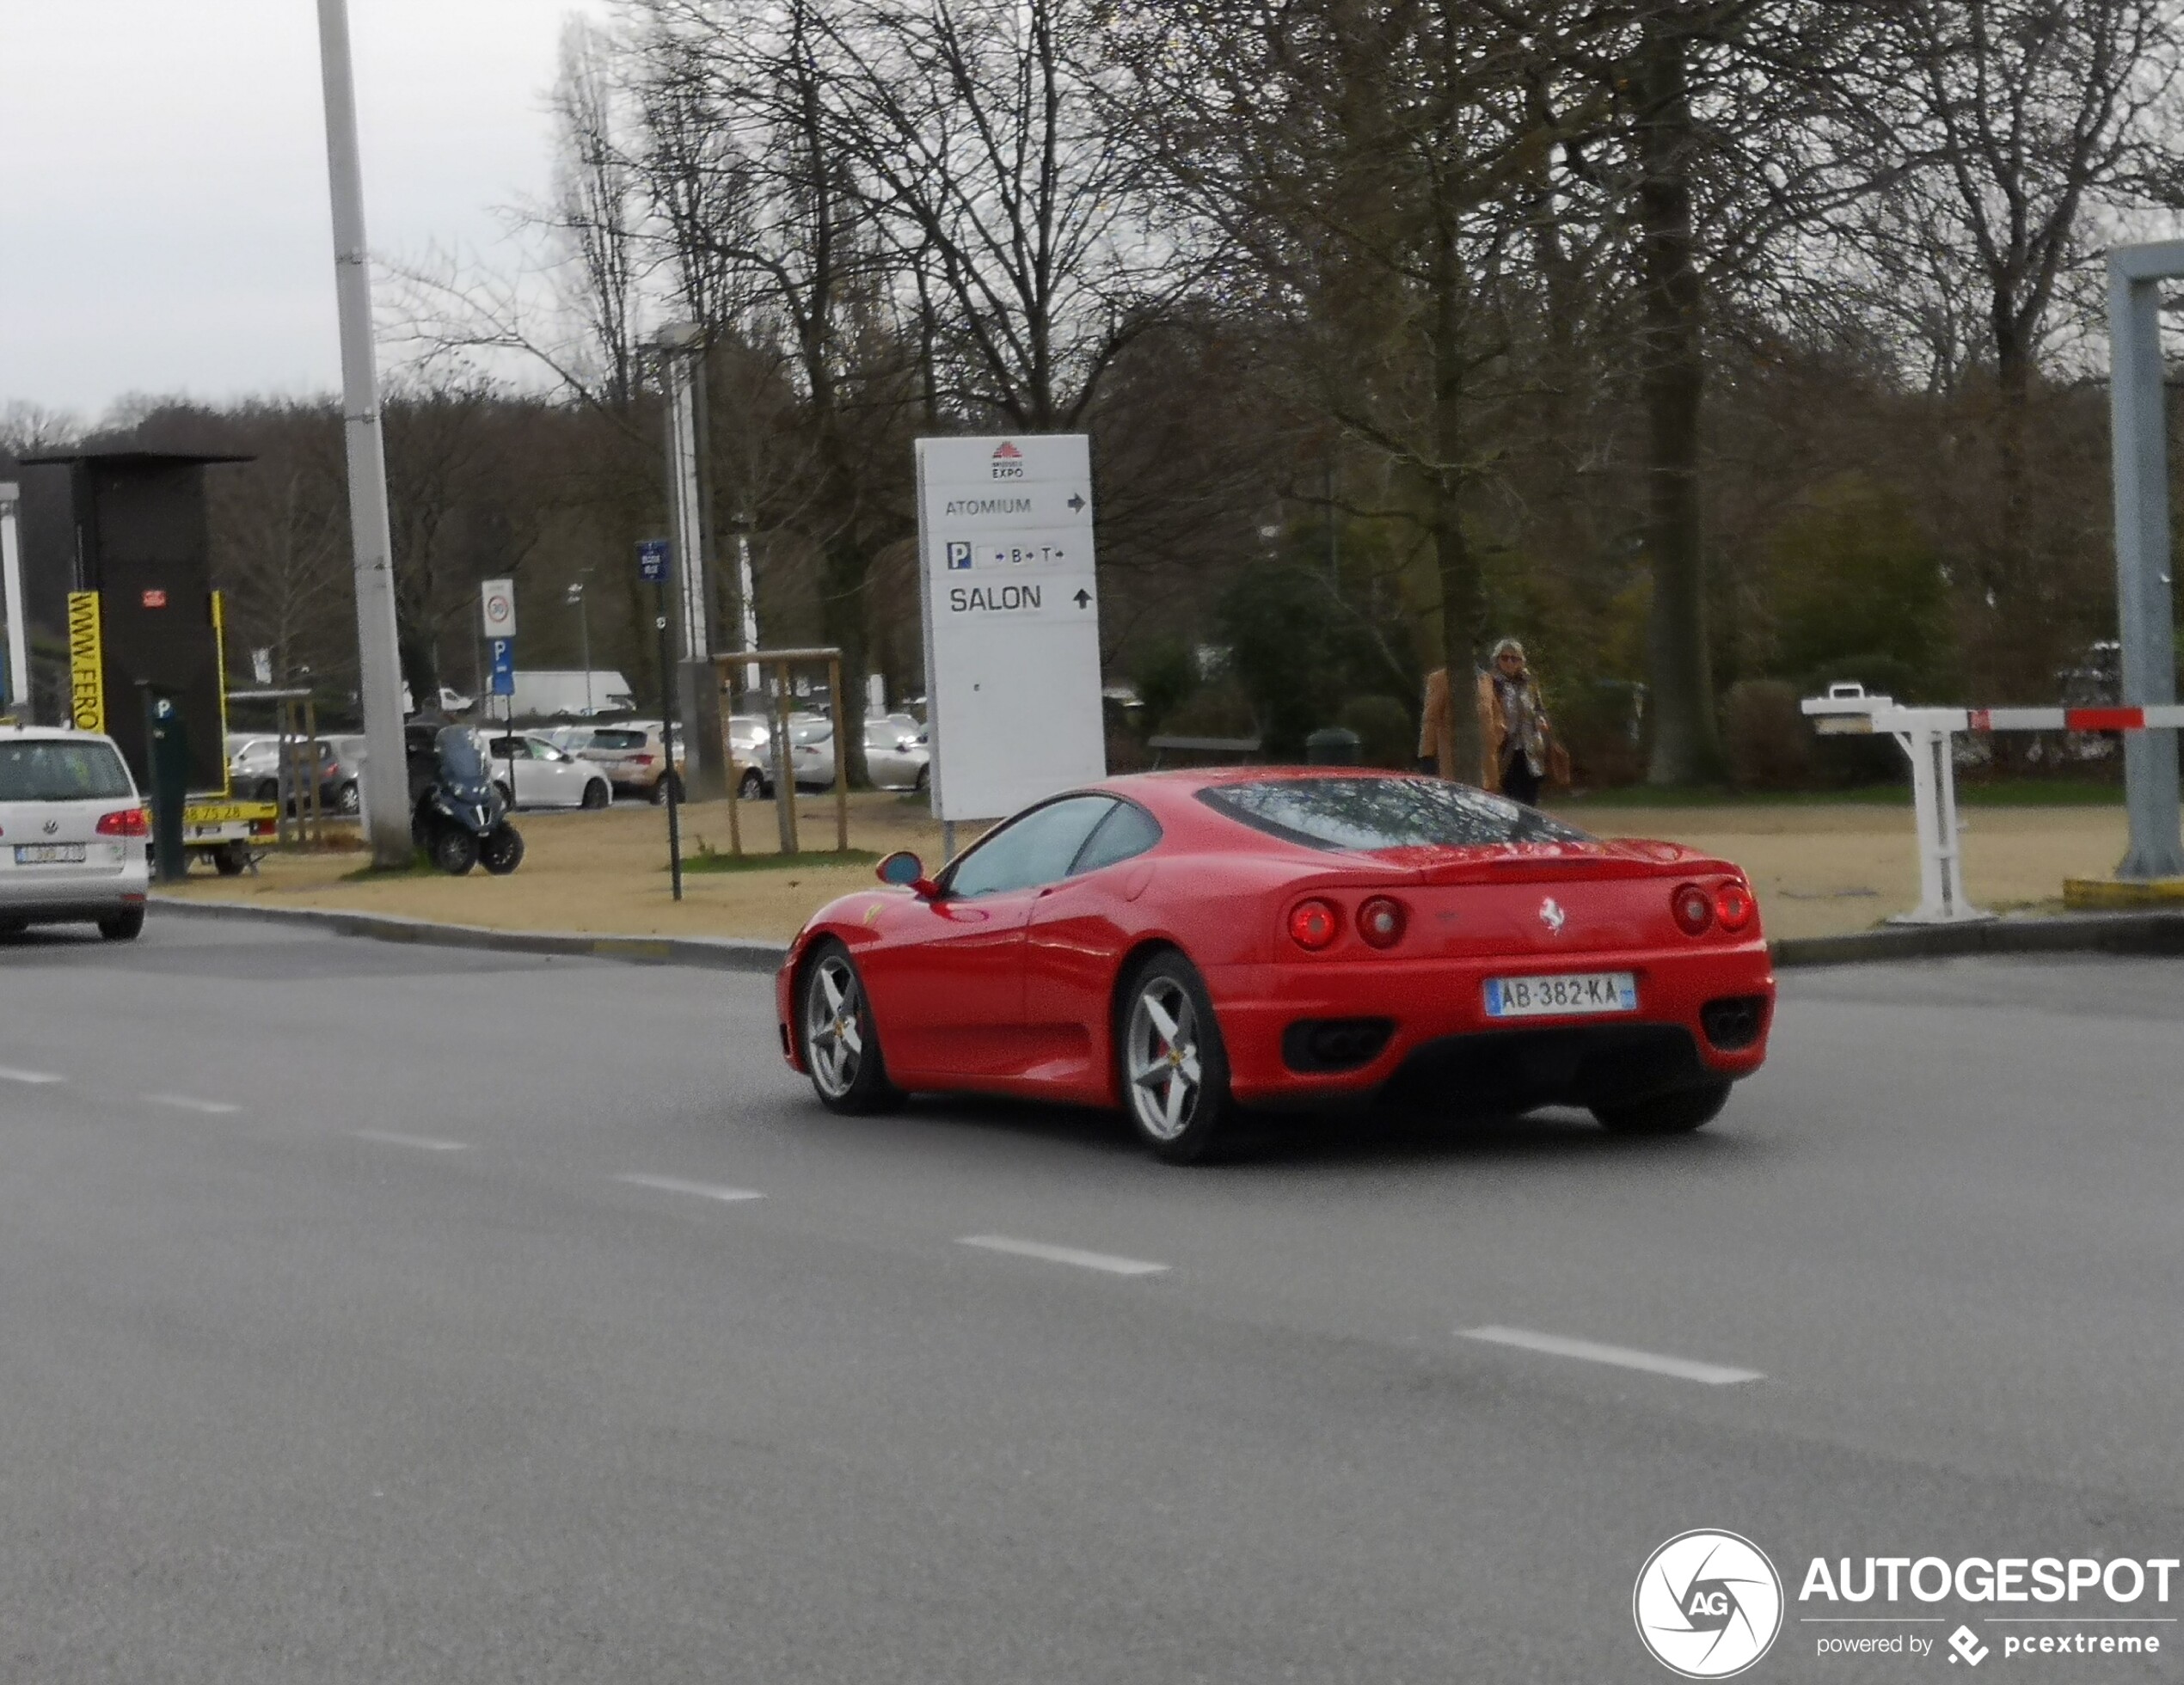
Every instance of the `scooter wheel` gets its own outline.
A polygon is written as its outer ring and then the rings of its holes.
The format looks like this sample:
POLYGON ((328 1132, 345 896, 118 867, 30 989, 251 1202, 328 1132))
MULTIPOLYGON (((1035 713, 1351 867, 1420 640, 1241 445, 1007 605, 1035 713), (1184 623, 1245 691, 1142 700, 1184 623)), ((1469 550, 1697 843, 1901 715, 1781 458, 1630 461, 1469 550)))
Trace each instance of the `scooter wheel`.
POLYGON ((465 875, 478 863, 481 853, 478 839, 469 831, 451 826, 441 829, 433 841, 431 852, 434 866, 451 875, 465 875))
POLYGON ((525 851, 524 840, 514 826, 504 823, 485 838, 480 849, 480 860, 488 872, 494 875, 508 875, 521 865, 525 851))

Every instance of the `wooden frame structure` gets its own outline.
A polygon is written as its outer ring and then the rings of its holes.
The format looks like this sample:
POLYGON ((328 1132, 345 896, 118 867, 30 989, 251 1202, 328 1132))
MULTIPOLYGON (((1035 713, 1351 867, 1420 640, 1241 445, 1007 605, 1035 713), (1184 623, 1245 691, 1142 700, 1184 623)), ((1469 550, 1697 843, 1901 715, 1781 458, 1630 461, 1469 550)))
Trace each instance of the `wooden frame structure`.
MULTIPOLYGON (((842 651, 835 647, 805 647, 718 653, 713 659, 722 692, 730 690, 732 668, 768 670, 776 682, 765 706, 780 854, 788 856, 801 853, 795 809, 795 784, 787 727, 796 667, 825 666, 835 737, 834 790, 837 853, 849 850, 847 767, 842 651)), ((727 775, 731 853, 741 856, 739 777, 733 745, 731 708, 724 705, 721 710, 722 763, 727 775)))

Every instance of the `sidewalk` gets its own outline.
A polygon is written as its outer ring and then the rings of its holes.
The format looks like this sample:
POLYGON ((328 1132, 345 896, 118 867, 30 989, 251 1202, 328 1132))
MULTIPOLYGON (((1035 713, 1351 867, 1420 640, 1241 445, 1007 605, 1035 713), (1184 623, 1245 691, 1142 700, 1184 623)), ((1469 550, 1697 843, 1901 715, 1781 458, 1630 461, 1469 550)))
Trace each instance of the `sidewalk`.
MULTIPOLYGON (((257 906, 351 910, 517 931, 785 941, 823 901, 873 881, 870 864, 828 865, 826 854, 807 852, 788 865, 732 873, 689 873, 682 904, 671 900, 663 810, 622 806, 603 813, 525 813, 518 817, 529 849, 525 864, 512 877, 420 875, 353 881, 361 854, 269 857, 258 878, 220 879, 201 874, 163 895, 257 906)), ((1770 937, 1834 935, 1864 930, 1917 903, 1917 862, 1908 806, 1783 805, 1741 807, 1564 810, 1564 817, 1598 834, 1650 836, 1689 844, 1735 861, 1752 877, 1770 937)), ((1975 902, 1991 910, 2058 909, 2065 877, 2106 877, 2125 850, 2126 819, 2121 807, 1967 808, 1964 843, 1967 884, 1975 902)), ((919 800, 868 793, 851 800, 850 844, 875 855, 908 847, 937 865, 940 832, 919 800)), ((685 807, 682 826, 686 855, 728 848, 726 802, 685 807)), ((739 805, 746 851, 772 853, 776 841, 772 806, 739 805)), ((831 800, 800 802, 803 842, 831 849, 834 834, 831 800)))

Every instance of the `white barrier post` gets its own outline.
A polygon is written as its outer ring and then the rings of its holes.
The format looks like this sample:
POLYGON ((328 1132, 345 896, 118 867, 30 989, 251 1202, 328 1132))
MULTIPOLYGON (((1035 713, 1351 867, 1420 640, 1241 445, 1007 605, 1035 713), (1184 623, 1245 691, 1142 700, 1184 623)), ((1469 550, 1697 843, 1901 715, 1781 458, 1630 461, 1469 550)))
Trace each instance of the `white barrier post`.
POLYGON ((1953 744, 1954 734, 1967 729, 1967 709, 1902 707, 1887 696, 1868 696, 1859 684, 1831 684, 1827 697, 1807 699, 1800 705, 1821 734, 1868 734, 1883 731, 1893 737, 1911 762, 1919 854, 1921 900, 1911 912, 1893 916, 1888 922, 1920 925, 1978 922, 1996 916, 1970 904, 1963 884, 1960 838, 1954 791, 1953 744))

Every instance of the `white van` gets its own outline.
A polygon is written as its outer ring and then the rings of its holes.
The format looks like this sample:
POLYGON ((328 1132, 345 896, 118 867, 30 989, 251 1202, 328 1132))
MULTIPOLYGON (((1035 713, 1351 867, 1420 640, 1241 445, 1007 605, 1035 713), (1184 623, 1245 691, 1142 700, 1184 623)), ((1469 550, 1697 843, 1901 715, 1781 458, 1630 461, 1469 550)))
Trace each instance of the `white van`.
POLYGON ((149 883, 149 820, 129 771, 113 740, 102 735, 58 728, 0 726, 0 934, 15 934, 32 923, 93 922, 108 941, 133 941, 142 930, 149 883))

